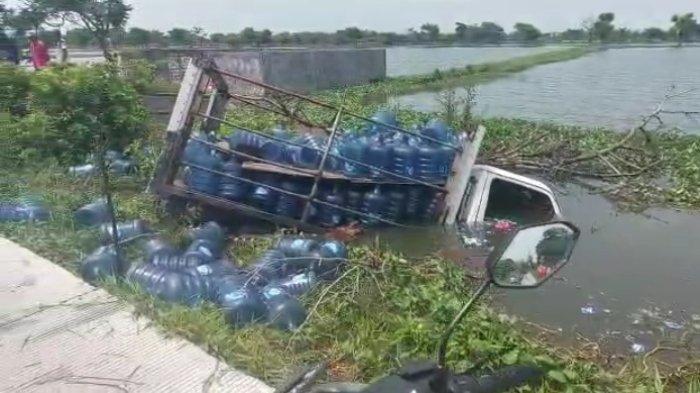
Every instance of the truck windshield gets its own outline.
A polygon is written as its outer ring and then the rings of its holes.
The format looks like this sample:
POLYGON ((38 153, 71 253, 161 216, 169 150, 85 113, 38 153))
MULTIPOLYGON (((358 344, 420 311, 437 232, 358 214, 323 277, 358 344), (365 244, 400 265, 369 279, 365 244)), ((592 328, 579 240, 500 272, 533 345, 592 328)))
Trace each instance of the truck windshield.
POLYGON ((515 222, 521 225, 527 225, 551 220, 554 215, 554 208, 549 197, 545 194, 518 184, 498 179, 494 179, 491 184, 485 218, 487 220, 494 220, 507 219, 515 222))

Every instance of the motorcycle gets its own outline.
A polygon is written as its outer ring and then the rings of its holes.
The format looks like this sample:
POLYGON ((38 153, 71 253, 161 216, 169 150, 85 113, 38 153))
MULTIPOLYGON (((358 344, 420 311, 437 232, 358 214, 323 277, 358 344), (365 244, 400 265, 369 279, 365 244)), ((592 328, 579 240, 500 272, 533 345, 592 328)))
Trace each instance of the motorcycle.
POLYGON ((327 365, 322 363, 309 368, 275 391, 277 393, 495 393, 504 392, 521 386, 541 382, 544 371, 532 366, 516 366, 506 367, 478 377, 468 374, 455 373, 448 368, 446 358, 448 344, 456 328, 480 298, 493 286, 509 289, 534 289, 545 283, 568 263, 581 231, 569 222, 559 221, 523 227, 512 233, 501 243, 497 245, 486 261, 487 276, 470 299, 466 302, 447 328, 437 347, 437 362, 423 361, 410 363, 394 374, 383 378, 369 385, 349 383, 322 384, 314 386, 315 382, 320 379, 327 365))

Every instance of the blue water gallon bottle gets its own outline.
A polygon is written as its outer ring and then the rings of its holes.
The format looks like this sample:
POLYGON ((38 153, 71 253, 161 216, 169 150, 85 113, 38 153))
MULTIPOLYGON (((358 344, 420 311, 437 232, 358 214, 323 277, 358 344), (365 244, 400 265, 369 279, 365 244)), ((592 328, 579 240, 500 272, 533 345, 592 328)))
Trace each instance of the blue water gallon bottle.
MULTIPOLYGON (((280 192, 275 210, 278 215, 297 219, 301 218, 305 201, 306 200, 297 196, 280 192)), ((284 181, 279 185, 281 189, 300 195, 307 195, 310 191, 310 185, 303 179, 291 178, 284 181)))
POLYGON ((380 225, 382 221, 378 219, 384 219, 387 207, 388 201, 387 197, 382 192, 381 185, 376 185, 374 189, 370 192, 366 193, 363 200, 362 211, 364 214, 361 219, 363 224, 370 226, 380 225))
POLYGON ((375 137, 375 138, 370 139, 366 153, 366 160, 367 164, 371 165, 370 173, 373 178, 378 179, 387 177, 386 171, 391 172, 393 164, 393 149, 385 144, 382 138, 375 137))
POLYGON ((339 144, 338 152, 340 156, 353 161, 341 160, 341 170, 347 177, 362 177, 367 175, 369 171, 367 167, 362 165, 359 165, 355 162, 365 163, 368 145, 367 138, 351 136, 346 136, 339 144))
POLYGON ((405 187, 401 187, 397 186, 390 190, 387 194, 387 201, 386 218, 394 222, 400 222, 404 220, 406 213, 406 209, 407 195, 405 187))
POLYGON ((400 143, 393 145, 393 161, 392 172, 406 177, 413 178, 416 174, 416 169, 418 157, 418 147, 409 144, 407 140, 400 143))
POLYGON ((425 200, 426 188, 422 186, 407 186, 406 195, 406 205, 405 216, 406 220, 412 221, 416 221, 420 220, 422 210, 424 206, 425 200))
POLYGON ((221 167, 221 172, 225 173, 227 176, 221 176, 218 195, 223 198, 235 201, 241 201, 245 199, 249 192, 251 185, 244 181, 240 180, 228 176, 233 176, 240 178, 243 177, 243 172, 241 164, 237 161, 232 159, 232 160, 225 162, 221 167))
MULTIPOLYGON (((319 203, 318 206, 317 222, 322 226, 332 228, 341 225, 345 219, 345 212, 342 210, 335 207, 319 203)), ((332 190, 325 192, 320 195, 320 198, 323 202, 337 206, 344 207, 345 205, 345 197, 342 186, 337 182, 332 190)))

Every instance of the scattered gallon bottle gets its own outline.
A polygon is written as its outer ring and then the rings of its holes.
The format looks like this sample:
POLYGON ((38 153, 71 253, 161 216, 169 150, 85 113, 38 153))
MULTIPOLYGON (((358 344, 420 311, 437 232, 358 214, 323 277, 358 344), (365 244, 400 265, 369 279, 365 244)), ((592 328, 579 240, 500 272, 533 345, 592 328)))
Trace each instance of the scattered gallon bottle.
POLYGON ((0 203, 0 222, 11 222, 34 221, 45 221, 49 219, 50 215, 49 211, 45 207, 38 203, 34 202, 22 202, 18 203, 0 203))
POLYGON ((149 239, 145 240, 141 243, 141 248, 143 252, 146 260, 149 264, 154 258, 159 257, 168 256, 177 254, 177 250, 169 243, 160 237, 154 237, 149 239))
POLYGON ((238 161, 232 159, 224 163, 221 168, 221 171, 229 176, 225 176, 221 176, 218 195, 223 198, 235 201, 243 201, 248 194, 251 187, 251 184, 241 180, 236 179, 230 176, 240 177, 243 177, 243 171, 241 165, 238 161))
POLYGON ((318 279, 316 275, 313 271, 308 271, 310 272, 294 275, 278 282, 278 286, 294 297, 300 297, 312 290, 318 282, 318 279))
POLYGON ((205 239, 210 241, 215 244, 219 244, 223 246, 226 238, 226 232, 218 223, 213 221, 210 221, 196 227, 191 228, 187 234, 188 238, 192 241, 201 239, 205 239))
MULTIPOLYGON (((117 240, 121 242, 126 240, 133 239, 141 235, 149 233, 150 231, 148 224, 143 220, 133 220, 131 221, 117 223, 117 240)), ((113 227, 112 223, 105 223, 100 226, 100 232, 101 242, 105 245, 114 241, 113 231, 113 227)))
POLYGON ((189 253, 181 255, 177 254, 157 254, 149 261, 152 265, 177 271, 182 271, 194 268, 211 262, 212 259, 203 254, 194 252, 196 253, 189 253))
POLYGON ((141 286, 146 292, 163 300, 175 303, 180 303, 192 306, 207 300, 214 300, 216 293, 216 287, 214 281, 211 277, 206 277, 199 275, 188 274, 164 267, 151 264, 145 264, 132 269, 128 277, 134 282, 141 286))
POLYGON ((306 256, 317 250, 320 245, 317 239, 293 236, 281 238, 276 244, 275 248, 287 257, 299 257, 306 256))
POLYGON ((93 164, 84 164, 86 165, 73 166, 68 168, 68 173, 73 176, 83 178, 88 178, 93 176, 97 174, 99 170, 97 166, 93 164))
POLYGON ((283 277, 286 273, 286 255, 278 249, 271 249, 264 252, 251 266, 250 270, 252 275, 263 278, 268 281, 274 280, 283 277))
POLYGON ((363 200, 362 211, 364 214, 361 219, 362 223, 369 226, 380 225, 382 221, 379 219, 384 219, 388 201, 386 196, 382 192, 381 185, 376 185, 373 191, 366 193, 363 200))
POLYGON ((130 160, 126 159, 116 159, 109 164, 109 168, 110 172, 116 175, 122 176, 132 174, 136 171, 136 166, 134 162, 130 160))
POLYGON ((291 297, 279 297, 267 302, 267 307, 268 311, 267 320, 270 325, 271 326, 284 331, 295 331, 301 327, 307 317, 306 310, 298 299, 291 297))
MULTIPOLYGON (((324 204, 317 204, 318 212, 316 219, 321 226, 331 228, 341 225, 344 221, 345 217, 345 213, 343 210, 324 204)), ((320 198, 323 202, 337 206, 344 207, 345 205, 345 197, 343 193, 343 189, 340 183, 336 183, 332 191, 325 192, 320 195, 320 198)))
POLYGON ((111 213, 107 203, 106 199, 102 198, 93 202, 78 209, 74 214, 74 218, 79 224, 87 226, 93 226, 108 222, 111 220, 111 213))
POLYGON ((220 294, 218 302, 222 309, 227 322, 235 327, 243 327, 249 324, 261 321, 267 318, 268 311, 262 296, 256 289, 244 286, 236 290, 231 290, 224 294, 220 294))
POLYGON ((85 258, 80 265, 80 270, 82 278, 93 285, 103 280, 115 277, 119 274, 120 267, 120 263, 116 253, 112 247, 101 247, 85 258))

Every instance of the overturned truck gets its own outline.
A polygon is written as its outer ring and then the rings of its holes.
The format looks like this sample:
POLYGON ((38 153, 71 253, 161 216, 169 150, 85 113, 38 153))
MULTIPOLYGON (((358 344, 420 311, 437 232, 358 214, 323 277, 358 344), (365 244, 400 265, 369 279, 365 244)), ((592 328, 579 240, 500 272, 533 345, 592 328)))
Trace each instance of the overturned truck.
POLYGON ((486 130, 483 126, 469 132, 453 130, 439 120, 411 127, 402 127, 391 112, 380 112, 370 119, 333 105, 230 72, 208 58, 191 61, 186 71, 166 133, 167 144, 153 179, 152 188, 161 198, 174 204, 192 203, 216 208, 232 215, 242 215, 309 232, 318 232, 354 223, 371 226, 473 225, 487 220, 508 219, 523 224, 548 221, 562 214, 551 188, 540 181, 489 166, 475 164, 486 130), (258 130, 251 118, 281 122, 285 125, 258 130))

